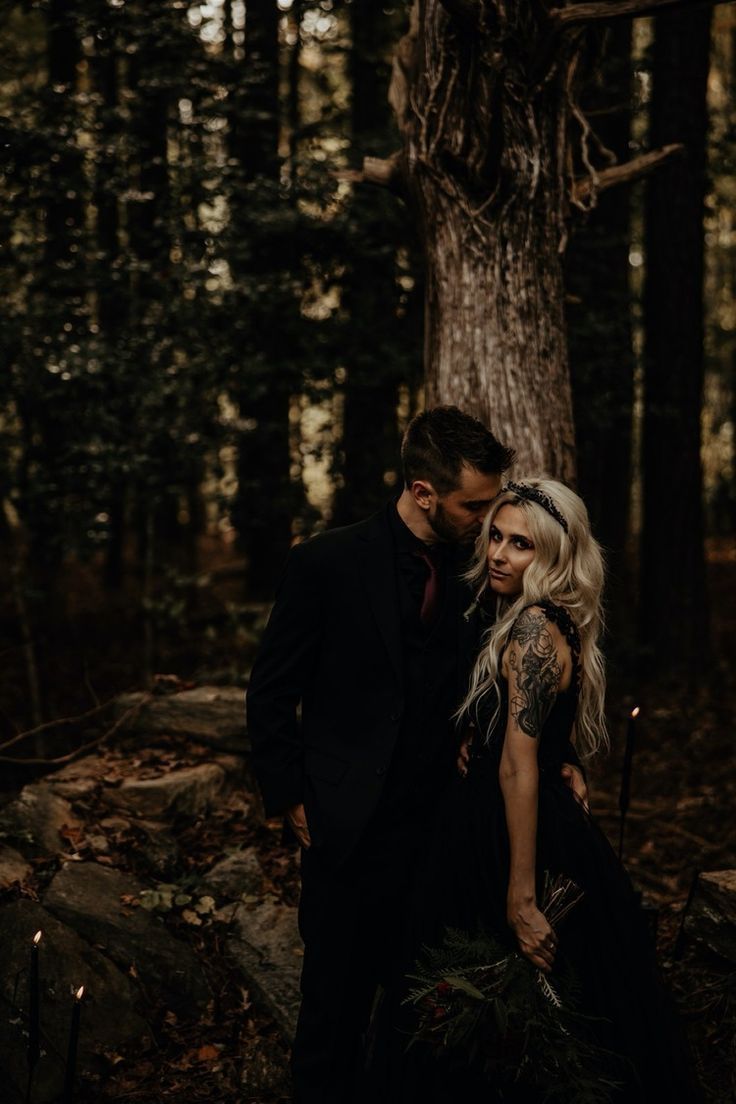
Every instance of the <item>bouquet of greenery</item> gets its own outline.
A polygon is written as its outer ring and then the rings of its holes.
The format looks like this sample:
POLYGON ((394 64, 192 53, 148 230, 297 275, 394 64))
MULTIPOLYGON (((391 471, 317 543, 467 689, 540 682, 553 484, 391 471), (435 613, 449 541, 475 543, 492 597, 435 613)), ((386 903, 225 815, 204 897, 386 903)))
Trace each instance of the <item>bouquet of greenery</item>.
MULTIPOLYGON (((577 987, 573 975, 563 969, 553 982, 519 952, 510 950, 492 933, 485 931, 474 935, 449 929, 440 948, 426 948, 410 980, 416 983, 405 1000, 417 1008, 417 1025, 409 1044, 426 1043, 479 1067, 501 1088, 514 1085, 537 1091, 543 1100, 577 1104, 609 1104, 622 1082, 616 1076, 625 1061, 594 1042, 595 1020, 576 1010, 577 987)), ((554 929, 584 895, 571 879, 546 875, 541 909, 554 929)))

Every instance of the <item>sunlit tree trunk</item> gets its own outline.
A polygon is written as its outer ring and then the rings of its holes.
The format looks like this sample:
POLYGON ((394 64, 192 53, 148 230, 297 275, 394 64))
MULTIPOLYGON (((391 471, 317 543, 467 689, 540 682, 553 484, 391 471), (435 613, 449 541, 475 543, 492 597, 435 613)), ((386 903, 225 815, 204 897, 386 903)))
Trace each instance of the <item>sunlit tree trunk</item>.
POLYGON ((658 668, 665 670, 681 663, 695 669, 704 659, 706 631, 700 424, 703 382, 703 296, 704 262, 703 224, 706 183, 707 89, 712 11, 707 6, 663 15, 656 23, 651 114, 652 141, 667 141, 675 137, 686 145, 685 157, 662 170, 648 185, 646 201, 646 274, 645 297, 646 353, 644 441, 643 447, 644 509, 641 560, 641 609, 643 634, 658 668))

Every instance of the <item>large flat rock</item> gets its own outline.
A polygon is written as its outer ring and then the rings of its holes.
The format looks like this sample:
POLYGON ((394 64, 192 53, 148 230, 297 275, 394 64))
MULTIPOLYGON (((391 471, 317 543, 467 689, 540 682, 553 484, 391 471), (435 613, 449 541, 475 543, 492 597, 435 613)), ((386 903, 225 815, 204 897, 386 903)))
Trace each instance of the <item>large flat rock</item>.
POLYGON ((691 936, 731 962, 736 964, 736 870, 700 873, 684 923, 685 930, 691 936))
POLYGON ((137 1008, 141 996, 135 985, 102 954, 35 902, 21 898, 0 908, 0 1064, 4 1074, 0 1095, 4 1104, 19 1103, 25 1099, 27 1072, 27 1018, 29 1003, 29 974, 30 948, 34 934, 40 929, 43 934, 39 948, 40 1008, 42 1035, 41 1055, 34 1074, 32 1099, 35 1104, 45 1104, 56 1099, 61 1091, 73 993, 84 984, 85 994, 80 1026, 79 1069, 95 1069, 97 1054, 137 1039, 145 1046, 151 1030, 137 1008))
POLYGON ((126 972, 133 972, 144 989, 152 994, 160 991, 170 1007, 180 1015, 196 1016, 212 995, 196 956, 188 944, 174 936, 158 917, 139 907, 125 903, 140 896, 143 887, 131 876, 96 863, 66 863, 53 879, 43 898, 44 907, 107 955, 126 972))
POLYGON ((0 839, 8 840, 28 857, 52 856, 69 848, 69 844, 59 835, 61 828, 79 829, 81 824, 68 801, 54 792, 44 781, 25 786, 17 798, 0 812, 0 839))
POLYGON ((124 808, 141 816, 153 819, 180 814, 187 815, 197 815, 206 811, 214 804, 226 782, 226 773, 217 763, 202 763, 191 767, 167 771, 154 778, 125 778, 120 786, 105 793, 105 800, 108 804, 124 808))
POLYGON ((300 998, 299 985, 302 961, 302 944, 298 931, 296 909, 279 903, 275 897, 268 897, 257 904, 243 904, 238 906, 233 914, 231 934, 226 946, 227 953, 261 1001, 277 1022, 287 1039, 292 1040, 295 1030, 300 998))
MULTIPOLYGON (((128 723, 126 731, 149 735, 156 734, 179 735, 214 748, 242 755, 248 751, 245 727, 245 693, 242 688, 205 686, 189 690, 153 697, 138 710, 128 723)), ((145 696, 139 692, 120 696, 113 705, 116 720, 145 696)))

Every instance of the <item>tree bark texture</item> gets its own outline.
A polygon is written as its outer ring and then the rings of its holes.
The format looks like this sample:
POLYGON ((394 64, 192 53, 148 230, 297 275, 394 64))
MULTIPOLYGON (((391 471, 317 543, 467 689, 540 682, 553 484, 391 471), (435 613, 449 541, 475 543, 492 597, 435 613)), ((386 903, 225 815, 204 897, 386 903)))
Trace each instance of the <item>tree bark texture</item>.
POLYGON ((646 238, 645 322, 646 326, 645 409, 643 451, 644 505, 641 563, 641 620, 644 637, 658 666, 663 669, 682 664, 695 670, 702 658, 707 628, 704 567, 700 417, 703 385, 703 298, 704 264, 703 222, 706 185, 707 86, 712 12, 708 7, 669 13, 656 22, 651 120, 652 142, 683 141, 687 154, 664 168, 648 182, 645 211, 646 238))
POLYGON ((427 262, 425 361, 427 403, 452 402, 485 420, 502 440, 518 449, 518 470, 547 473, 570 482, 575 478, 574 430, 567 356, 560 254, 566 240, 567 197, 576 174, 591 172, 588 127, 576 104, 575 93, 583 36, 562 37, 550 48, 551 29, 542 7, 525 0, 510 4, 497 0, 473 3, 455 0, 416 0, 409 34, 402 40, 395 62, 390 96, 405 140, 405 169, 419 217, 427 262), (572 157, 571 131, 582 141, 582 163, 572 157))

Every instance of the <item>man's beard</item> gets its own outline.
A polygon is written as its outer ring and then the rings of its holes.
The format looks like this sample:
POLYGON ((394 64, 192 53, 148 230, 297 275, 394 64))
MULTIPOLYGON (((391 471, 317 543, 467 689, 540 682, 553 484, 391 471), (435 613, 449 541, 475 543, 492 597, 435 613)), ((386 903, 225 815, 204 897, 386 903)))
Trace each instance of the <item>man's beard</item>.
POLYGON ((436 536, 443 542, 456 543, 467 543, 472 542, 474 538, 458 528, 446 512, 441 502, 437 501, 434 516, 427 517, 429 524, 436 536))

